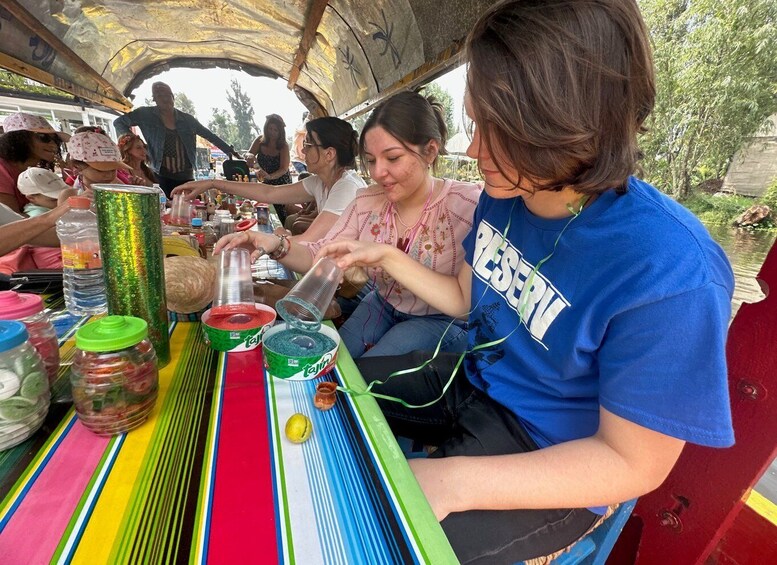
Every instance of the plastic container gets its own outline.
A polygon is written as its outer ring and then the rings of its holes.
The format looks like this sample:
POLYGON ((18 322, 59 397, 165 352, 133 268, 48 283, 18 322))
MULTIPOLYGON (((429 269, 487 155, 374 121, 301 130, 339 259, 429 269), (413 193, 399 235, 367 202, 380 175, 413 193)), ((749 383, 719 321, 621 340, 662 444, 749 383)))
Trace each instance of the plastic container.
POLYGON ((172 225, 189 227, 193 213, 193 206, 191 201, 186 200, 186 195, 181 193, 173 196, 169 222, 172 225))
POLYGON ((72 208, 57 221, 57 233, 61 243, 63 268, 63 286, 66 308, 72 315, 90 315, 107 312, 106 292, 103 273, 96 214, 90 210, 91 201, 84 197, 70 197, 67 202, 72 208))
POLYGON ((225 217, 221 219, 219 227, 221 237, 235 232, 235 221, 230 217, 225 217))
POLYGON ((0 320, 15 320, 24 323, 29 335, 29 341, 39 354, 43 361, 49 384, 53 383, 56 378, 60 363, 59 345, 55 329, 51 323, 47 314, 44 310, 43 300, 39 295, 9 291, 0 291, 0 320))
POLYGON ((203 225, 205 257, 209 258, 213 255, 213 251, 218 238, 218 233, 217 228, 214 222, 205 222, 203 225))
POLYGON ((76 352, 74 356, 71 375, 72 392, 76 413, 85 427, 100 435, 113 435, 130 430, 142 424, 153 409, 158 393, 158 367, 156 354, 148 337, 148 326, 145 320, 128 316, 108 316, 83 326, 76 334, 76 352))
POLYGON ((0 321, 0 450, 8 449, 26 440, 41 427, 48 411, 50 400, 49 384, 44 371, 43 363, 40 356, 28 340, 28 333, 24 324, 17 321, 0 321))

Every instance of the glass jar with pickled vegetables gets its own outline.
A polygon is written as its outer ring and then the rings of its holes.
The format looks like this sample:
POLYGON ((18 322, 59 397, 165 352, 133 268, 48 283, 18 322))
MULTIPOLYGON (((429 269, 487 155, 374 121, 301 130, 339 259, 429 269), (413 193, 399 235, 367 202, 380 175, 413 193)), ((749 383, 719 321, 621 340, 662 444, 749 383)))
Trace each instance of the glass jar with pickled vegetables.
POLYGON ((49 384, 41 357, 28 340, 29 336, 27 329, 23 323, 18 321, 0 321, 0 451, 12 447, 24 441, 40 428, 48 411, 50 400, 49 384))
POLYGON ((59 345, 56 332, 50 321, 48 315, 45 311, 42 297, 33 294, 10 291, 0 291, 0 320, 15 320, 25 323, 29 337, 29 341, 42 358, 49 384, 53 383, 56 378, 60 363, 59 345))
POLYGON ((109 316, 86 324, 76 332, 76 352, 73 360, 71 376, 72 394, 76 413, 83 424, 92 431, 101 435, 112 435, 130 430, 142 424, 153 409, 158 394, 158 368, 156 355, 148 336, 148 326, 145 320, 129 316, 109 316))

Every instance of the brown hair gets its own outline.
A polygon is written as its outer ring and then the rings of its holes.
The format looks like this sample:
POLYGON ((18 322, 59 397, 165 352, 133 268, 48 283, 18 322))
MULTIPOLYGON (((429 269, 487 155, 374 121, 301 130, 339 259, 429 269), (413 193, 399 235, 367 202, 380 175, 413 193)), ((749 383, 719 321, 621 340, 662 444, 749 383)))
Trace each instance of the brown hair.
MULTIPOLYGON (((359 154, 363 163, 366 162, 365 136, 370 129, 380 126, 393 137, 400 141, 406 149, 417 153, 410 145, 419 146, 423 148, 433 139, 439 143, 439 149, 438 156, 447 154, 445 147, 448 133, 443 108, 433 97, 426 98, 417 92, 411 91, 404 91, 395 95, 376 106, 363 126, 359 141, 359 154)), ((433 162, 433 167, 437 168, 437 155, 433 162)))
POLYGON ((306 130, 310 133, 316 133, 323 148, 327 148, 331 147, 335 149, 337 157, 337 162, 340 167, 351 168, 355 167, 355 159, 358 150, 357 135, 350 123, 335 117, 323 117, 311 120, 305 123, 306 130))
POLYGON ((639 154, 636 138, 654 105, 655 89, 652 59, 647 32, 635 0, 511 0, 495 5, 482 16, 468 37, 467 50, 469 65, 467 84, 474 118, 500 172, 504 175, 500 163, 508 162, 540 190, 560 190, 568 186, 581 193, 594 194, 613 188, 623 193, 629 175, 635 171, 639 154))
POLYGON ((269 114, 266 118, 263 128, 263 134, 259 145, 268 145, 270 141, 270 137, 268 134, 268 129, 271 124, 275 124, 279 131, 275 143, 275 149, 280 150, 284 148, 287 145, 285 128, 285 123, 282 118, 282 117, 276 114, 269 114))
MULTIPOLYGON (((141 138, 136 134, 132 132, 129 132, 119 137, 117 142, 122 158, 123 162, 129 164, 129 150, 136 140, 139 140, 145 144, 141 138)), ((146 177, 153 182, 157 182, 157 177, 145 161, 142 161, 140 165, 141 170, 146 177)))

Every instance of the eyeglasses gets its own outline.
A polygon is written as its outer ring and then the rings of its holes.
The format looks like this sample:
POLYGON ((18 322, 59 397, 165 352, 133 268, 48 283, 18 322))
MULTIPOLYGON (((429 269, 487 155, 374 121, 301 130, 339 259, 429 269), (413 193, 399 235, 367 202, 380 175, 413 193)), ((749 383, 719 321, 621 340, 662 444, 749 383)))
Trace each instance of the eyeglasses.
POLYGON ((48 143, 53 142, 59 144, 60 140, 58 136, 55 134, 35 133, 37 139, 43 143, 48 143))
POLYGON ((320 144, 312 143, 305 141, 303 142, 303 146, 304 148, 317 147, 324 147, 324 146, 320 144))

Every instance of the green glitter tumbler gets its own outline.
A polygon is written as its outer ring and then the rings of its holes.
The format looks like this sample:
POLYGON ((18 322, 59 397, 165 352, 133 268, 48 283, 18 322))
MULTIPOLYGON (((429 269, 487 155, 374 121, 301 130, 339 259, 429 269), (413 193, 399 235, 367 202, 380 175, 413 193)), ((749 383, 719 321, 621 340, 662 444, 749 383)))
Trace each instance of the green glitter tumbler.
POLYGON ((140 317, 148 323, 149 338, 154 347, 160 368, 170 362, 170 352, 164 278, 162 236, 159 201, 159 192, 150 188, 135 185, 93 185, 109 314, 140 317))

